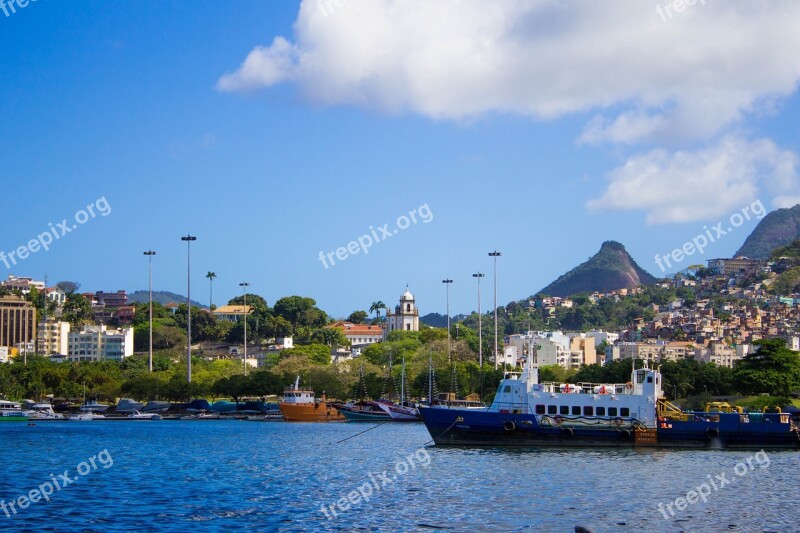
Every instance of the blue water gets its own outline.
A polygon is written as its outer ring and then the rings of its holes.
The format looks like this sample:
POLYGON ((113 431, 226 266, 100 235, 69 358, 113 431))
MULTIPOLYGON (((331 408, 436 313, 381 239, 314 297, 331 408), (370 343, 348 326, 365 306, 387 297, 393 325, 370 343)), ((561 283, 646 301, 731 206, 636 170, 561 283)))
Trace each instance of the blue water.
POLYGON ((183 532, 188 531, 347 531, 358 529, 369 531, 573 531, 576 524, 598 531, 800 531, 799 451, 774 451, 754 458, 754 451, 617 450, 568 449, 556 450, 434 448, 422 424, 385 424, 341 443, 336 442, 375 426, 343 423, 316 424, 231 421, 147 421, 143 422, 94 422, 6 423, 0 425, 0 500, 14 500, 65 472, 78 480, 44 500, 0 517, 1 531, 183 532), (665 520, 657 504, 668 504, 704 482, 720 474, 730 482, 682 511, 672 506, 674 515, 665 520), (360 486, 368 503, 356 492, 360 486))

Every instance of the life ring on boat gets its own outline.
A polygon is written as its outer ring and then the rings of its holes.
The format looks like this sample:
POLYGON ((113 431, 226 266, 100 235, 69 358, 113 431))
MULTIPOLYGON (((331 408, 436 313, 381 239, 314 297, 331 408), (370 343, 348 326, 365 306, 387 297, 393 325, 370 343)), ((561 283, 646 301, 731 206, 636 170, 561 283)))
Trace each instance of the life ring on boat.
POLYGON ((719 437, 720 432, 718 428, 711 427, 707 429, 706 433, 708 437, 712 439, 715 438, 719 437))
POLYGON ((331 416, 331 413, 330 409, 328 409, 326 414, 328 415, 326 416, 331 416))
POLYGON ((562 392, 566 393, 570 393, 570 388, 569 384, 565 384, 564 391, 562 392))
POLYGON ((319 403, 317 402, 314 403, 314 408, 317 409, 319 408, 319 403))
POLYGON ((512 421, 505 421, 503 426, 505 431, 508 432, 513 432, 516 428, 516 424, 512 421))
POLYGON ((574 436, 574 432, 573 428, 569 427, 561 427, 564 436, 571 438, 574 436))
POLYGON ((552 418, 552 420, 555 424, 557 426, 561 426, 563 423, 563 417, 559 415, 556 415, 556 416, 552 418))
POLYGON ((626 429, 622 430, 620 432, 622 438, 628 440, 632 437, 632 433, 630 430, 626 429))
POLYGON ((628 383, 627 381, 625 385, 626 389, 632 389, 633 387, 633 383, 629 381, 628 383))

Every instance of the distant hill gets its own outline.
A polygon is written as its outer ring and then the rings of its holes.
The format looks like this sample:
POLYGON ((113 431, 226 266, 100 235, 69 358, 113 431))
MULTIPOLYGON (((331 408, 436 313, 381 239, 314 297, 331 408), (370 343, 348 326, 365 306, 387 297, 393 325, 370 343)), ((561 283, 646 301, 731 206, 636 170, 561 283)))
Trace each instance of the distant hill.
MULTIPOLYGON (((436 313, 430 313, 420 317, 419 321, 423 324, 427 325, 431 327, 443 328, 447 328, 447 315, 436 313)), ((461 314, 459 315, 451 316, 451 325, 464 320, 466 315, 461 314)))
POLYGON ((784 208, 773 211, 766 215, 747 238, 741 248, 735 253, 735 257, 744 256, 754 259, 767 259, 773 249, 790 244, 795 239, 800 238, 800 203, 791 208, 784 208))
MULTIPOLYGON (((178 294, 167 291, 153 291, 153 301, 164 305, 168 303, 173 302, 180 304, 186 302, 186 297, 178 294)), ((145 290, 141 290, 128 294, 128 303, 145 303, 149 302, 149 291, 145 290)), ((192 299, 192 305, 201 308, 206 308, 208 307, 192 299)))
POLYGON ((566 297, 582 292, 607 291, 652 284, 659 280, 640 267, 627 252, 622 244, 614 241, 607 241, 602 244, 600 251, 584 263, 566 273, 538 292, 550 296, 566 297))

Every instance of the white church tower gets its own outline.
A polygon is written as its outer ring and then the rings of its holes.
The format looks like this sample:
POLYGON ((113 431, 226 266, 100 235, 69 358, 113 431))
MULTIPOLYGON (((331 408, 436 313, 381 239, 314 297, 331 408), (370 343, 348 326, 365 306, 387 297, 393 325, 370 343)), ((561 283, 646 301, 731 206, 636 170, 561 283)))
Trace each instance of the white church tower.
POLYGON ((388 309, 386 316, 386 335, 396 330, 407 331, 419 331, 419 312, 414 297, 409 291, 407 286, 406 290, 400 298, 399 303, 395 308, 394 314, 388 309))

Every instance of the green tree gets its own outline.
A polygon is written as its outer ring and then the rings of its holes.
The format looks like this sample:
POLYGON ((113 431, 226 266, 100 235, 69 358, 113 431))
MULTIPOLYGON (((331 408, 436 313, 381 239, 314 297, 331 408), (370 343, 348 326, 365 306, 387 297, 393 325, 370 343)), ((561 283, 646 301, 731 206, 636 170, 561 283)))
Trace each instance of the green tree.
POLYGON ((92 321, 93 317, 92 309, 90 303, 82 294, 71 293, 67 295, 63 310, 62 319, 70 323, 73 329, 78 329, 81 325, 92 321))
POLYGON ((369 309, 370 313, 374 312, 376 315, 375 321, 376 323, 380 321, 380 312, 382 309, 386 311, 387 307, 385 303, 379 300, 377 301, 373 301, 369 309))
POLYGON ((760 349, 736 362, 734 369, 734 379, 738 387, 743 393, 750 394, 769 393, 778 396, 787 396, 800 389, 800 355, 796 352, 788 349, 782 339, 762 339, 754 342, 760 349))
POLYGON ((294 346, 294 347, 283 351, 281 354, 282 359, 285 358, 306 357, 312 364, 318 364, 327 365, 331 363, 331 348, 323 344, 311 344, 307 345, 294 346))
POLYGON ((356 324, 361 324, 366 322, 368 316, 367 312, 361 310, 357 310, 350 314, 346 321, 356 324))
POLYGON ((316 301, 311 298, 296 296, 290 296, 279 299, 275 304, 274 309, 274 313, 290 322, 294 326, 302 326, 314 329, 325 325, 327 321, 327 314, 316 307, 316 301))

